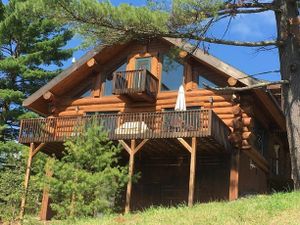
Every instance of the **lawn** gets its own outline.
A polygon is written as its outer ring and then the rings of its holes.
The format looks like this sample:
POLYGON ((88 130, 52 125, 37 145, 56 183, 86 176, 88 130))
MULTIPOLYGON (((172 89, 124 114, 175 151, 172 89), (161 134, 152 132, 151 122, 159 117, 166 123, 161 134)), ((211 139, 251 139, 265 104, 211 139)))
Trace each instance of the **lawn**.
MULTIPOLYGON (((212 225, 296 225, 300 224, 300 192, 294 192, 290 193, 278 193, 271 195, 262 195, 239 199, 239 200, 232 202, 214 202, 202 204, 197 204, 191 208, 184 206, 165 208, 161 207, 148 209, 144 211, 126 215, 109 215, 99 218, 59 221, 53 221, 46 224, 53 225, 114 225, 118 224, 131 225, 137 224, 146 225, 186 225, 195 224, 212 225)), ((36 225, 44 223, 39 223, 35 218, 26 218, 24 222, 25 225, 34 224, 36 225)))

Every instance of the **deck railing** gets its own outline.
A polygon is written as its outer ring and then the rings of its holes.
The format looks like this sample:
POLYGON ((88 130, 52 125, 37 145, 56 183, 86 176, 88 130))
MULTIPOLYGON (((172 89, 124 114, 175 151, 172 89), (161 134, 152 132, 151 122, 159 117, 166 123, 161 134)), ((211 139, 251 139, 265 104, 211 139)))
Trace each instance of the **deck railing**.
POLYGON ((226 142, 229 129, 211 110, 189 110, 187 111, 148 112, 140 113, 121 113, 101 114, 93 116, 75 117, 60 117, 40 119, 30 119, 22 120, 20 130, 19 142, 23 143, 40 142, 61 142, 73 136, 80 135, 93 120, 95 124, 102 125, 111 140, 130 139, 145 139, 166 138, 189 137, 203 137, 212 136, 212 132, 219 139, 220 145, 226 142))
POLYGON ((116 94, 126 94, 131 95, 129 94, 145 93, 152 97, 156 97, 158 89, 158 79, 152 73, 145 69, 139 69, 141 70, 119 71, 114 73, 113 80, 113 93, 116 94))

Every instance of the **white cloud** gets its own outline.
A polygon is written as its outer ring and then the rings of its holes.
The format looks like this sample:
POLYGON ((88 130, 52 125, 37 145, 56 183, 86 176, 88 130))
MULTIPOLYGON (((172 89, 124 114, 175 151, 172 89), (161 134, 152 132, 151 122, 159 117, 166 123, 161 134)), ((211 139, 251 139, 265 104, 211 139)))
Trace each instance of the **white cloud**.
POLYGON ((231 28, 231 30, 232 34, 237 36, 242 39, 256 39, 269 38, 275 35, 275 18, 274 14, 270 11, 267 12, 254 14, 244 15, 240 15, 236 16, 232 23, 231 28))

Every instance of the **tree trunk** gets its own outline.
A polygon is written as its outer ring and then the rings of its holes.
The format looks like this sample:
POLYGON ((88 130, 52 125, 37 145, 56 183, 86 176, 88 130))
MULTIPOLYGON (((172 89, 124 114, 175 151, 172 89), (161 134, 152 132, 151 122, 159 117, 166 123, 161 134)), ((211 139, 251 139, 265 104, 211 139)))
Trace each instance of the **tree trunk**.
POLYGON ((292 178, 294 182, 295 189, 300 189, 300 54, 299 41, 297 44, 297 35, 299 35, 299 25, 290 25, 289 19, 297 17, 299 14, 296 3, 296 0, 276 0, 276 2, 282 11, 276 13, 277 30, 279 39, 284 40, 284 45, 279 46, 280 67, 282 79, 290 81, 290 84, 282 86, 283 103, 283 109, 286 119, 287 134, 289 145, 292 170, 292 178), (298 29, 298 34, 294 31, 298 29))

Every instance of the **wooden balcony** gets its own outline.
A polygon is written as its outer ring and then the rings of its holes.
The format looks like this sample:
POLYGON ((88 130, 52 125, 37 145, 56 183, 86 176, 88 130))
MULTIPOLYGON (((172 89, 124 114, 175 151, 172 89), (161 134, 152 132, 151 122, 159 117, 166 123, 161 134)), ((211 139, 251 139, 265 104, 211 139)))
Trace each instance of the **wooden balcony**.
POLYGON ((33 142, 40 143, 63 142, 71 137, 79 135, 93 121, 98 124, 103 126, 104 130, 107 131, 109 139, 114 140, 147 139, 167 139, 182 138, 197 137, 211 140, 226 150, 230 150, 231 146, 228 141, 229 129, 217 115, 211 110, 189 110, 187 111, 155 112, 133 113, 115 113, 92 116, 76 117, 61 117, 41 119, 27 119, 21 121, 19 140, 20 143, 28 144, 33 142))
POLYGON ((125 96, 133 100, 138 101, 143 101, 145 100, 153 103, 156 99, 156 94, 157 96, 159 82, 157 78, 146 69, 142 69, 143 70, 120 71, 114 73, 113 78, 113 94, 125 96))

